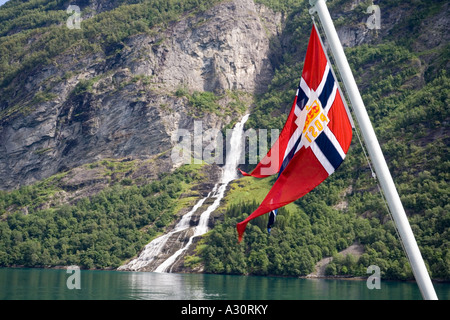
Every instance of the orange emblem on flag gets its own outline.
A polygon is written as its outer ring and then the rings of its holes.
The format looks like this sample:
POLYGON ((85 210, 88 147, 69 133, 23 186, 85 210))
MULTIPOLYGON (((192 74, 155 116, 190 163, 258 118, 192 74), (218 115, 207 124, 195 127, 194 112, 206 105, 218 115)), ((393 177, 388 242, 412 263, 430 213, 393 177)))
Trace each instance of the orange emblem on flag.
POLYGON ((321 110, 319 103, 318 103, 316 99, 311 105, 312 106, 306 106, 306 109, 310 112, 308 112, 303 130, 303 133, 305 133, 310 124, 319 114, 321 110))

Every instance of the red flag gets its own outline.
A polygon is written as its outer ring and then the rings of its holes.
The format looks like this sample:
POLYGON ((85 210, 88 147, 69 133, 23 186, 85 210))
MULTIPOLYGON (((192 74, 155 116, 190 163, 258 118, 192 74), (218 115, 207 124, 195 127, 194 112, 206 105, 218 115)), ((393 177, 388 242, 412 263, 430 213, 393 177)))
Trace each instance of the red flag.
POLYGON ((252 219, 293 202, 309 192, 322 182, 337 169, 344 159, 349 148, 352 138, 352 123, 344 103, 335 78, 328 62, 315 26, 313 26, 310 37, 300 84, 289 115, 281 134, 266 156, 256 167, 251 174, 243 173, 244 175, 260 178, 265 177, 278 173, 278 178, 262 203, 249 217, 237 225, 240 242, 247 224, 252 219))

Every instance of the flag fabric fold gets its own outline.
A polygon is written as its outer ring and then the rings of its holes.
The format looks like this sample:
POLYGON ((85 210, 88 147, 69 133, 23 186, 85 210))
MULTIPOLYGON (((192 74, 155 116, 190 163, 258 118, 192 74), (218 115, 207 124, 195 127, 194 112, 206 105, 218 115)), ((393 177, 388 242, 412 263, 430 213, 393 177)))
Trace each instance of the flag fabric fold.
POLYGON ((348 113, 335 78, 321 43, 317 30, 314 24, 311 33, 300 83, 290 112, 286 122, 277 140, 267 154, 250 174, 241 171, 244 176, 263 178, 278 173, 278 177, 271 189, 259 207, 243 221, 237 224, 238 235, 241 242, 247 224, 251 220, 261 215, 271 212, 300 198, 312 190, 334 172, 344 160, 349 148, 352 138, 352 124, 351 117, 348 113))

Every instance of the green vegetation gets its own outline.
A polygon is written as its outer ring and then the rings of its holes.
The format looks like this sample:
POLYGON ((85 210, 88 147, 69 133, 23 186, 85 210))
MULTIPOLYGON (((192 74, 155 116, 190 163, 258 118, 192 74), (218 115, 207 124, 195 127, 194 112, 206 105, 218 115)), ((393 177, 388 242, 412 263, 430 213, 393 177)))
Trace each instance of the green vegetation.
POLYGON ((204 91, 206 92, 200 92, 196 91, 191 95, 188 96, 189 104, 193 109, 194 113, 198 113, 202 114, 206 112, 211 113, 216 112, 220 109, 220 105, 218 103, 219 97, 212 92, 204 91))
POLYGON ((292 10, 300 5, 302 5, 302 1, 294 0, 257 0, 254 2, 258 3, 263 4, 268 7, 274 10, 274 11, 283 12, 291 12, 292 10))
POLYGON ((249 98, 250 94, 243 92, 228 90, 223 94, 217 94, 213 92, 205 91, 194 91, 191 95, 186 88, 181 87, 176 90, 174 94, 177 98, 186 97, 191 108, 191 113, 193 117, 201 117, 205 115, 205 113, 215 114, 219 116, 233 116, 235 113, 242 114, 248 109, 247 104, 249 104, 249 98))
MULTIPOLYGON (((237 195, 253 189, 255 194, 260 181, 252 181, 239 188, 234 189, 227 198, 228 206, 224 213, 224 221, 216 226, 207 236, 205 240, 207 245, 199 255, 203 260, 206 272, 219 273, 291 276, 304 276, 314 271, 314 266, 320 259, 331 256, 336 257, 327 269, 328 275, 342 275, 365 276, 367 267, 373 263, 381 267, 383 278, 400 279, 410 279, 412 275, 409 265, 395 231, 394 226, 381 206, 379 195, 371 192, 353 194, 345 210, 338 210, 336 205, 349 198, 345 194, 346 185, 345 168, 309 194, 296 202, 279 210, 277 221, 269 236, 266 231, 267 215, 261 216, 249 223, 241 244, 237 244, 236 224, 241 221, 259 205, 260 199, 250 202, 241 201, 237 195), (365 252, 361 257, 349 256, 341 256, 337 253, 353 244, 358 243, 364 245, 365 252), (361 217, 362 211, 367 216, 361 217)), ((260 188, 259 196, 263 197, 267 191, 260 188)), ((235 184, 240 184, 247 178, 243 178, 235 184)))
MULTIPOLYGON (((131 179, 124 179, 93 196, 81 198, 76 204, 55 204, 49 208, 42 208, 43 204, 51 203, 52 196, 61 190, 58 186, 60 181, 67 173, 57 175, 35 185, 24 187, 12 192, 0 191, 0 266, 23 265, 29 267, 39 266, 78 265, 84 268, 114 268, 135 255, 153 238, 163 231, 166 226, 173 222, 180 202, 187 206, 186 200, 179 200, 180 194, 188 190, 202 178, 198 171, 201 166, 184 166, 172 174, 161 175, 159 180, 148 183, 139 187, 131 179)), ((93 166, 104 165, 118 173, 125 169, 121 162, 103 161, 93 166)))
MULTIPOLYGON (((206 246, 199 255, 203 260, 206 272, 269 275, 308 275, 322 257, 334 256, 326 271, 330 275, 366 276, 366 268, 373 263, 381 268, 383 279, 413 279, 411 269, 391 218, 371 173, 356 136, 349 153, 340 169, 313 191, 280 212, 270 237, 265 229, 267 217, 260 217, 249 223, 242 244, 237 244, 236 222, 241 221, 253 211, 267 193, 268 187, 274 183, 272 178, 265 182, 251 178, 242 178, 227 197, 228 204, 223 223, 218 224, 206 237, 206 246), (364 252, 360 257, 341 255, 337 253, 353 243, 363 244, 364 252)), ((433 278, 450 279, 449 229, 450 225, 449 188, 448 124, 449 120, 449 81, 444 60, 449 58, 447 47, 417 53, 412 47, 412 37, 392 33, 380 44, 367 44, 345 49, 381 144, 426 263, 433 278), (430 54, 439 59, 424 60, 430 54)), ((282 128, 295 94, 302 68, 303 55, 311 27, 306 5, 290 9, 285 32, 292 34, 292 46, 285 50, 268 91, 257 98, 255 107, 247 124, 246 128, 282 128)), ((424 1, 416 1, 418 10, 413 15, 404 17, 401 25, 415 25, 411 32, 417 34, 421 19, 435 12, 443 2, 430 4, 424 1)), ((284 11, 284 1, 259 1, 284 11)), ((331 9, 344 5, 347 1, 334 1, 329 4, 331 9)))
MULTIPOLYGON (((91 18, 82 20, 82 29, 70 29, 66 27, 66 20, 71 16, 66 12, 67 1, 57 0, 53 1, 33 0, 24 2, 12 0, 0 8, 0 104, 11 106, 9 101, 14 95, 14 87, 27 79, 24 75, 36 68, 53 63, 56 56, 67 52, 75 51, 79 55, 102 51, 108 56, 116 54, 124 47, 123 42, 126 38, 141 33, 151 33, 153 27, 158 26, 164 28, 184 14, 202 11, 214 5, 218 0, 211 1, 201 0, 148 0, 134 1, 130 0, 118 1, 118 5, 115 9, 97 14, 91 18)), ((93 2, 85 0, 78 3, 82 11, 81 16, 89 11, 87 5, 93 2)))
MULTIPOLYGON (((367 266, 379 265, 384 279, 412 279, 411 270, 393 224, 356 136, 347 157, 337 172, 306 196, 281 209, 270 236, 266 232, 267 215, 249 223, 242 244, 237 243, 236 223, 241 221, 257 207, 273 183, 273 178, 263 179, 243 178, 233 184, 222 208, 223 220, 199 242, 194 255, 186 258, 185 265, 194 268, 203 263, 206 272, 215 273, 293 276, 306 275, 313 271, 315 264, 324 257, 335 257, 326 270, 329 275, 366 275, 367 266), (360 257, 339 255, 339 252, 354 243, 364 245, 364 252, 360 257)), ((345 50, 400 194, 424 258, 433 278, 450 279, 449 145, 449 91, 448 62, 450 57, 447 45, 423 49, 416 42, 426 19, 439 12, 445 1, 414 0, 412 4, 402 4, 405 8, 416 7, 411 14, 404 14, 384 38, 345 50)), ((50 266, 76 264, 86 268, 116 267, 133 256, 172 222, 174 213, 191 202, 192 197, 180 199, 180 195, 203 179, 196 167, 184 166, 172 174, 161 175, 157 181, 143 183, 126 176, 134 164, 105 160, 88 166, 101 169, 104 177, 110 177, 111 185, 96 195, 71 204, 60 204, 52 202, 62 190, 59 183, 68 173, 63 173, 40 182, 11 192, 0 191, 0 265, 50 266)), ((141 33, 154 33, 157 27, 164 28, 183 15, 205 9, 220 1, 188 0, 116 0, 117 8, 82 21, 82 30, 70 30, 64 25, 68 15, 65 11, 66 1, 29 0, 25 2, 12 0, 0 8, 0 117, 55 98, 50 92, 44 90, 31 99, 28 106, 15 105, 17 91, 35 67, 54 63, 57 55, 72 51, 82 54, 101 52, 109 58, 121 50, 127 37, 141 33)), ((311 24, 308 1, 282 0, 257 0, 286 15, 285 42, 272 41, 276 71, 267 92, 254 98, 254 108, 245 128, 281 129, 291 106, 299 80, 311 24)), ((221 96, 205 92, 190 93, 181 87, 174 96, 187 98, 195 116, 208 112, 222 115, 230 111, 245 112, 245 101, 253 98, 237 92, 227 92, 221 96), (222 99, 226 101, 228 111, 221 107, 222 99)), ((350 21, 360 23, 369 2, 360 2, 352 14, 350 9, 337 18, 337 25, 350 21)), ((79 82, 72 95, 90 92, 97 79, 79 82)), ((348 0, 327 1, 331 11, 349 4, 348 0)), ((398 0, 383 1, 383 11, 398 7, 398 0)), ((131 81, 151 82, 149 78, 135 78, 131 81)), ((89 0, 79 3, 85 11, 89 0)), ((36 153, 47 153, 50 149, 40 149, 36 153)))

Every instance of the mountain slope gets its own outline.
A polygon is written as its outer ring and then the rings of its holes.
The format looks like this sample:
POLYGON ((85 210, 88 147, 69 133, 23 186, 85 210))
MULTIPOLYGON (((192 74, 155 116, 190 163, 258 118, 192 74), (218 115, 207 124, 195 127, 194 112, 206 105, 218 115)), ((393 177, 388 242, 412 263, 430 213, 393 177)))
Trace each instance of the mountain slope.
MULTIPOLYGON (((221 129, 232 124, 246 111, 254 93, 263 91, 272 77, 273 67, 269 59, 270 39, 277 31, 281 16, 251 1, 123 1, 85 1, 81 6, 83 19, 80 29, 68 29, 62 21, 69 16, 60 10, 68 3, 61 1, 48 3, 36 0, 25 4, 15 0, 2 7, 1 17, 4 22, 0 41, 1 67, 0 187, 8 192, 1 192, 1 206, 2 226, 17 231, 25 245, 10 247, 11 233, 5 231, 3 264, 51 264, 68 262, 61 255, 65 237, 53 229, 51 238, 59 244, 51 256, 36 253, 33 259, 24 258, 29 245, 38 251, 44 250, 43 240, 25 233, 35 213, 51 220, 55 210, 59 213, 60 206, 84 204, 82 210, 95 210, 91 206, 100 192, 112 193, 121 199, 121 188, 147 187, 146 197, 159 197, 161 192, 168 192, 170 197, 192 198, 181 193, 183 182, 175 174, 161 189, 152 187, 153 180, 160 180, 180 165, 172 155, 172 148, 182 137, 179 132, 188 132, 192 144, 194 130, 200 124, 204 132, 220 133, 221 129), (24 225, 15 223, 15 213, 26 214, 24 225), (242 46, 242 41, 250 41, 250 45, 242 46), (14 255, 11 250, 20 250, 14 255)), ((154 205, 157 215, 152 217, 147 226, 133 222, 128 227, 146 239, 172 223, 186 208, 174 206, 160 212, 161 207, 154 205)), ((82 259, 92 242, 82 248, 72 249, 71 259, 84 266, 82 259)), ((100 213, 117 210, 116 204, 102 201, 100 213)), ((200 185, 209 185, 216 177, 211 172, 200 185)), ((137 214, 126 207, 121 210, 129 218, 137 214)), ((214 142, 217 136, 212 136, 210 141, 204 140, 204 147, 214 142)), ((116 255, 109 266, 117 266, 116 255)), ((93 266, 105 266, 104 262, 98 264, 94 258, 93 266)), ((101 224, 93 217, 93 226, 101 224)), ((198 159, 203 154, 193 154, 198 159)))
MULTIPOLYGON (((180 128, 193 132, 194 122, 202 120, 204 130, 228 128, 251 105, 251 116, 245 128, 262 129, 281 128, 291 105, 298 83, 311 24, 308 1, 202 1, 198 0, 148 1, 84 1, 79 3, 83 18, 80 31, 66 28, 68 1, 11 1, 0 8, 0 182, 1 245, 0 266, 78 264, 84 267, 116 267, 136 254, 144 244, 168 227, 215 181, 211 166, 174 168, 170 154, 180 128)), ((450 253, 448 249, 449 211, 448 198, 449 92, 448 3, 444 1, 374 1, 381 9, 381 30, 367 28, 369 1, 337 0, 327 2, 363 97, 423 254, 433 278, 450 279, 450 253)), ((336 173, 307 196, 282 209, 270 237, 265 233, 265 216, 249 225, 244 243, 238 246, 234 225, 257 207, 273 181, 241 178, 232 185, 225 201, 214 216, 215 227, 185 260, 184 271, 202 269, 215 273, 306 275, 312 272, 316 262, 325 257, 336 256, 326 271, 332 275, 366 275, 366 268, 373 263, 381 267, 383 278, 410 279, 411 270, 356 136, 347 158, 336 173), (356 242, 364 246, 362 257, 340 257, 335 254, 356 242)))
MULTIPOLYGON (((366 28, 368 2, 355 1, 333 1, 328 4, 369 113, 391 170, 423 255, 433 278, 449 279, 450 253, 447 248, 449 223, 448 178, 449 113, 446 107, 449 98, 448 73, 449 66, 448 37, 448 4, 441 1, 432 2, 417 1, 406 4, 393 1, 380 3, 382 22, 380 31, 366 28)), ((313 271, 315 263, 324 257, 335 256, 327 271, 327 275, 366 275, 366 269, 371 263, 380 266, 383 278, 412 279, 412 274, 394 226, 356 136, 345 162, 336 173, 308 195, 295 202, 298 206, 281 212, 270 237, 263 236, 267 217, 259 218, 247 233, 248 240, 242 248, 231 242, 235 235, 232 228, 254 210, 265 192, 253 203, 231 193, 223 225, 217 226, 205 242, 211 244, 200 251, 208 272, 216 272, 291 275, 306 275, 313 271), (364 245, 364 252, 361 257, 340 257, 337 253, 355 242, 364 245)), ((267 92, 259 98, 247 126, 255 128, 281 127, 292 102, 302 65, 307 33, 304 28, 310 18, 307 13, 308 5, 294 9, 288 18, 284 31, 289 40, 279 45, 284 51, 283 59, 267 92)), ((254 181, 245 177, 236 184, 236 192, 253 195, 254 181)))
MULTIPOLYGON (((66 3, 61 1, 28 15, 15 12, 24 6, 13 1, 5 6, 4 21, 15 15, 21 29, 11 23, 5 25, 0 45, 2 59, 0 113, 1 121, 0 188, 9 189, 46 178, 53 174, 104 158, 120 158, 130 156, 141 159, 153 157, 171 149, 179 129, 192 130, 194 119, 203 120, 204 129, 221 129, 225 124, 236 120, 236 115, 243 111, 231 106, 239 106, 239 98, 230 92, 252 93, 262 90, 270 80, 273 68, 268 60, 269 38, 276 30, 277 21, 267 11, 263 26, 259 10, 252 1, 229 2, 213 7, 214 1, 117 1, 103 7, 104 1, 88 1, 83 11, 88 18, 82 21, 81 29, 68 29, 65 25, 50 21, 44 26, 23 24, 22 17, 34 20, 36 15, 47 22, 48 16, 65 15, 58 9, 66 3), (209 105, 196 104, 192 109, 193 101, 189 96, 202 91, 215 92, 218 99, 213 110, 202 110, 209 105), (251 41, 252 46, 241 46, 243 39, 251 41)), ((43 5, 38 1, 31 1, 35 6, 43 5)), ((171 161, 167 153, 165 160, 171 161)))

